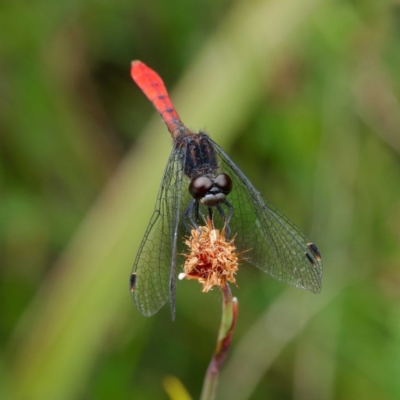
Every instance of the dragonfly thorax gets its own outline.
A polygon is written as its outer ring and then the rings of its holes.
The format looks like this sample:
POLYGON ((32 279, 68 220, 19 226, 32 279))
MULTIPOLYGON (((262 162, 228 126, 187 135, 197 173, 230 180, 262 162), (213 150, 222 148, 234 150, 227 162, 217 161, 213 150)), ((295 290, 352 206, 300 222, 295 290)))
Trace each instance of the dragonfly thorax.
POLYGON ((232 181, 230 177, 226 174, 222 173, 216 177, 202 176, 192 179, 189 186, 189 191, 193 198, 208 207, 214 206, 225 200, 226 195, 230 193, 232 189, 232 181))

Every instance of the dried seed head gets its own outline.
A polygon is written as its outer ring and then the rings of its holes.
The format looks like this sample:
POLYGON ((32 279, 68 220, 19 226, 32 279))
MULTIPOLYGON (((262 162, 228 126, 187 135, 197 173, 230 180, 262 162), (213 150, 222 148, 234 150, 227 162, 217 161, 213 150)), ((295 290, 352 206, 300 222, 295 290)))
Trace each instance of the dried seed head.
POLYGON ((238 269, 238 258, 235 253, 234 238, 230 241, 226 241, 225 236, 225 230, 220 231, 214 228, 212 221, 208 218, 206 226, 201 226, 197 229, 192 229, 190 238, 185 241, 190 250, 190 254, 183 254, 186 258, 184 266, 184 273, 179 274, 179 279, 197 279, 203 286, 203 292, 207 292, 214 286, 224 287, 227 281, 235 283, 234 275, 238 269))

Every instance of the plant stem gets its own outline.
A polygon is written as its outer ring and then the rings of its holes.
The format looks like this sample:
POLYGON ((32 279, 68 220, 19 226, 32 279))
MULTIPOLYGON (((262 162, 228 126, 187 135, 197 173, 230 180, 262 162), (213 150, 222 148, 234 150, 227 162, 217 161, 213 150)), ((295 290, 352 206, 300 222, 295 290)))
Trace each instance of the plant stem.
POLYGON ((236 323, 238 308, 238 302, 236 298, 232 298, 232 294, 229 286, 226 282, 225 287, 221 288, 223 294, 222 315, 221 323, 218 335, 217 343, 215 351, 207 370, 204 380, 200 400, 211 400, 215 399, 216 389, 217 386, 219 373, 224 362, 230 345, 232 334, 236 323))

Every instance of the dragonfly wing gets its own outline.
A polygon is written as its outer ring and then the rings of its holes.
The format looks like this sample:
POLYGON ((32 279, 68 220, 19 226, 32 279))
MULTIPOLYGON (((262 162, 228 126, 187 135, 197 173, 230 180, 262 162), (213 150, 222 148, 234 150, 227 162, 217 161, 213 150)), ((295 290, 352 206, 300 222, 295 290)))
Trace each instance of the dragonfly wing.
POLYGON ((162 180, 158 194, 154 211, 141 243, 133 265, 130 283, 131 294, 135 305, 141 314, 148 316, 155 314, 170 297, 172 314, 174 318, 176 270, 177 236, 178 229, 183 176, 183 161, 185 153, 185 147, 178 148, 174 147, 169 158, 162 180))
POLYGON ((320 292, 321 288, 322 268, 322 259, 317 248, 296 225, 258 192, 240 169, 236 166, 219 146, 213 142, 214 147, 218 156, 221 171, 226 173, 232 178, 233 188, 227 199, 231 202, 234 208, 232 219, 230 225, 232 236, 236 234, 235 243, 239 252, 244 252, 243 257, 246 261, 279 280, 299 288, 306 289, 316 293, 320 292))

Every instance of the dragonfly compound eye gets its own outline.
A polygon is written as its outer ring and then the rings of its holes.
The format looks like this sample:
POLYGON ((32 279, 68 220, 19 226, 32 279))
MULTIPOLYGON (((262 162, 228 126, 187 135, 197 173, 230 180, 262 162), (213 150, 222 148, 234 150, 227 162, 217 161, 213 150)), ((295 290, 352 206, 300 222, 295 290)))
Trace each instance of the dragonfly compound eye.
POLYGON ((230 177, 226 174, 222 173, 216 177, 214 183, 224 194, 228 194, 231 192, 232 188, 232 181, 230 177))
POLYGON ((193 178, 189 186, 189 191, 193 198, 197 200, 199 200, 204 197, 209 190, 210 190, 213 185, 213 183, 211 179, 207 177, 202 176, 194 179, 193 178))

